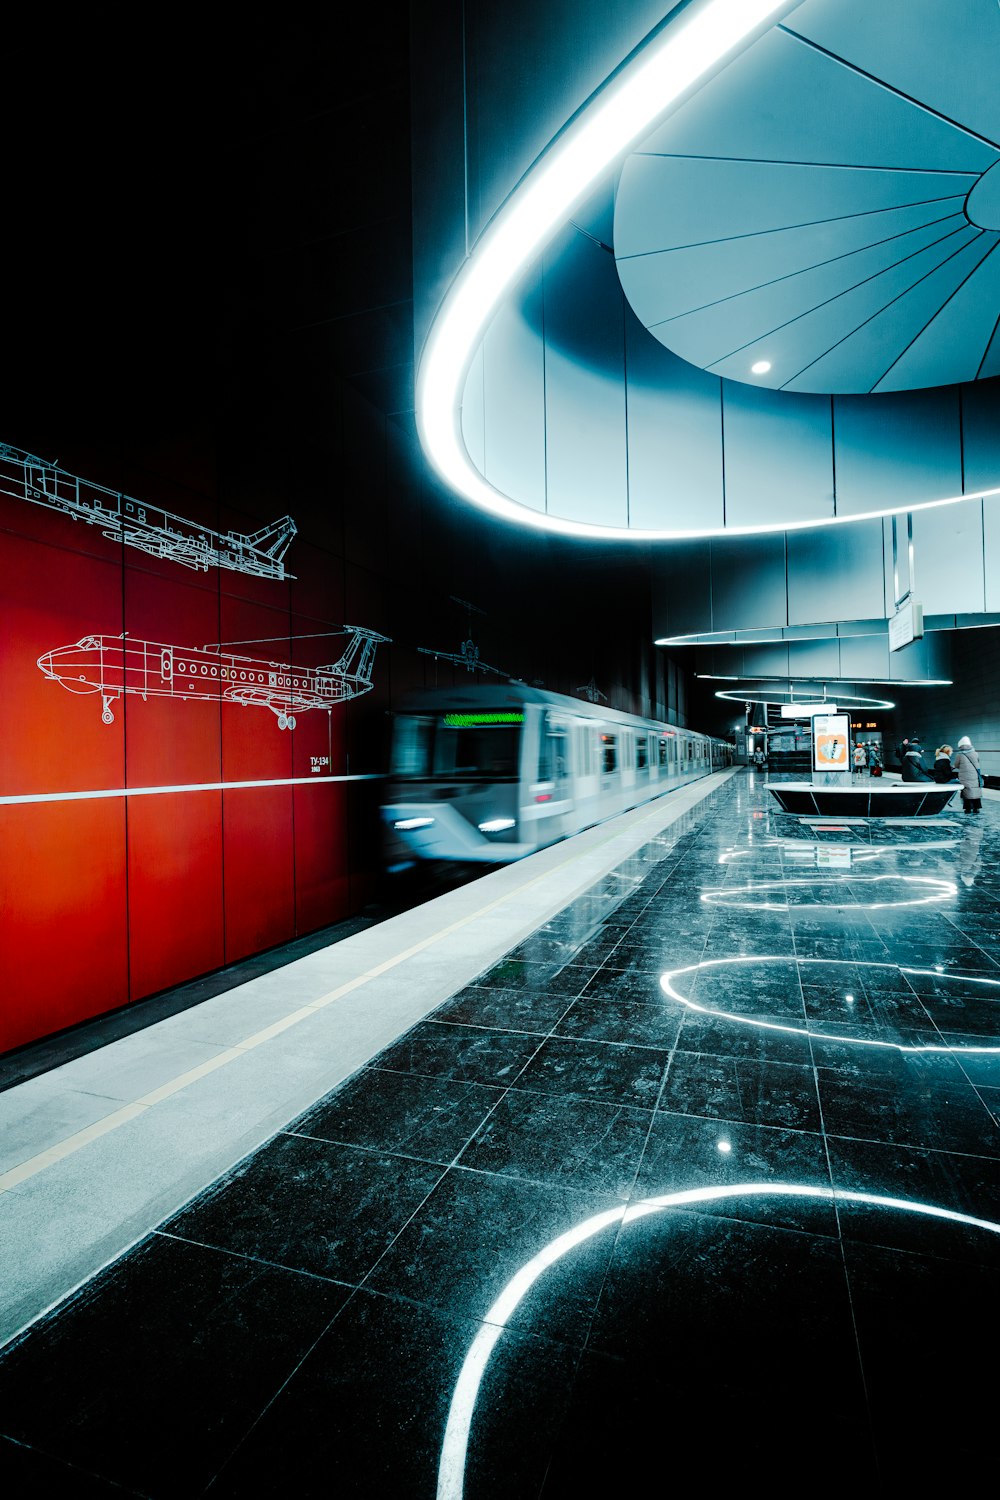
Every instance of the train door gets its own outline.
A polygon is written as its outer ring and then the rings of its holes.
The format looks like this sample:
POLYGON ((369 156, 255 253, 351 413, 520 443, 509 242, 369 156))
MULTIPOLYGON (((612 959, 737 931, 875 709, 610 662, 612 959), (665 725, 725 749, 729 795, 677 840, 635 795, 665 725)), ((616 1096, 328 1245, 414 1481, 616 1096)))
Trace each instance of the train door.
POLYGON ((541 725, 538 752, 537 778, 531 790, 538 826, 538 842, 543 845, 564 834, 574 806, 571 756, 572 750, 570 723, 555 714, 547 712, 541 725))

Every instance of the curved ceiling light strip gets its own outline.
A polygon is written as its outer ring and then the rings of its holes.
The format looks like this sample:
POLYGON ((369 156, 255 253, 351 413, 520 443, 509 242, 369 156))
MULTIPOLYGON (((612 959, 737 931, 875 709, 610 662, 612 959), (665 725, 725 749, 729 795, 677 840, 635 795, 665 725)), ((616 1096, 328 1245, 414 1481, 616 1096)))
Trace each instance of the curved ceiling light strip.
MULTIPOLYGON (((716 690, 715 697, 723 700, 742 703, 749 701, 757 705, 769 705, 796 706, 806 710, 826 707, 825 700, 817 697, 800 696, 774 689, 749 688, 745 690, 716 690)), ((895 705, 893 701, 853 694, 842 694, 836 691, 836 696, 830 700, 830 711, 835 703, 839 708, 892 709, 895 705)), ((803 717, 809 716, 804 712, 803 717)))
POLYGON ((637 144, 669 107, 751 43, 772 24, 797 9, 802 0, 693 0, 674 11, 551 143, 487 227, 438 311, 423 351, 417 379, 416 418, 423 450, 442 479, 455 491, 494 514, 542 529, 586 537, 651 539, 689 533, 637 531, 564 520, 535 512, 496 489, 481 476, 467 451, 461 431, 461 402, 468 368, 492 318, 523 273, 607 169, 637 144))
POLYGON ((893 507, 822 519, 685 530, 594 525, 541 513, 501 492, 484 478, 470 458, 461 430, 461 405, 468 369, 495 313, 524 273, 581 200, 611 166, 639 143, 670 107, 800 5, 803 0, 693 0, 678 7, 557 136, 498 211, 463 266, 436 315, 421 356, 416 384, 416 420, 423 451, 438 474, 452 490, 493 515, 544 531, 583 538, 644 541, 786 532, 839 524, 1000 495, 1000 486, 971 494, 940 496, 893 507))
POLYGON ((512 1316, 544 1272, 586 1241, 614 1225, 628 1225, 671 1208, 684 1208, 746 1197, 803 1199, 829 1203, 835 1206, 853 1204, 924 1216, 999 1235, 1000 1223, 932 1204, 850 1189, 798 1183, 753 1181, 682 1190, 616 1207, 587 1219, 548 1244, 516 1273, 487 1312, 465 1358, 452 1395, 438 1469, 437 1500, 464 1500, 466 1466, 472 1422, 486 1367, 512 1316))

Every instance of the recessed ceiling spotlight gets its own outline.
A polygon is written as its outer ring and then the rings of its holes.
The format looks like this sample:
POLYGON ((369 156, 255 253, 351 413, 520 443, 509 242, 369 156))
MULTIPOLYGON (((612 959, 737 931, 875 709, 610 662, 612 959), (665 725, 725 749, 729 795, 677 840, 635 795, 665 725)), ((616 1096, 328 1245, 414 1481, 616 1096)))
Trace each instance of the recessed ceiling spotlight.
POLYGON ((764 374, 770 371, 771 367, 771 362, 767 360, 758 360, 751 367, 751 372, 758 375, 764 374))

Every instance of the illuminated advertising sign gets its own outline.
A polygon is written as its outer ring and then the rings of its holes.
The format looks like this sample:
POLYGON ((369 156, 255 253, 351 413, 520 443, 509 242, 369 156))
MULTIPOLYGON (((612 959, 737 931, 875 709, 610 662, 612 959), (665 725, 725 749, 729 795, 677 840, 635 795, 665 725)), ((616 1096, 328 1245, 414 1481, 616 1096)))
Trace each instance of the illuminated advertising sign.
POLYGON ((813 720, 813 771, 849 772, 850 721, 849 714, 816 715, 813 720))

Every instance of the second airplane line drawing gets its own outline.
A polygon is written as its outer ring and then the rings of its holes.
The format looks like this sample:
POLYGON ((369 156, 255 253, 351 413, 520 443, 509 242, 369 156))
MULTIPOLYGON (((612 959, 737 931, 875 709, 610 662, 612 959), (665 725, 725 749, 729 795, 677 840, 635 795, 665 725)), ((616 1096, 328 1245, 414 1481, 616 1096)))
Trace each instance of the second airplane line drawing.
POLYGON ((163 509, 77 477, 25 451, 0 442, 0 493, 54 510, 90 525, 98 525, 106 538, 203 573, 213 566, 258 577, 282 580, 295 577, 285 570, 283 558, 298 528, 289 514, 253 533, 217 532, 163 509))

